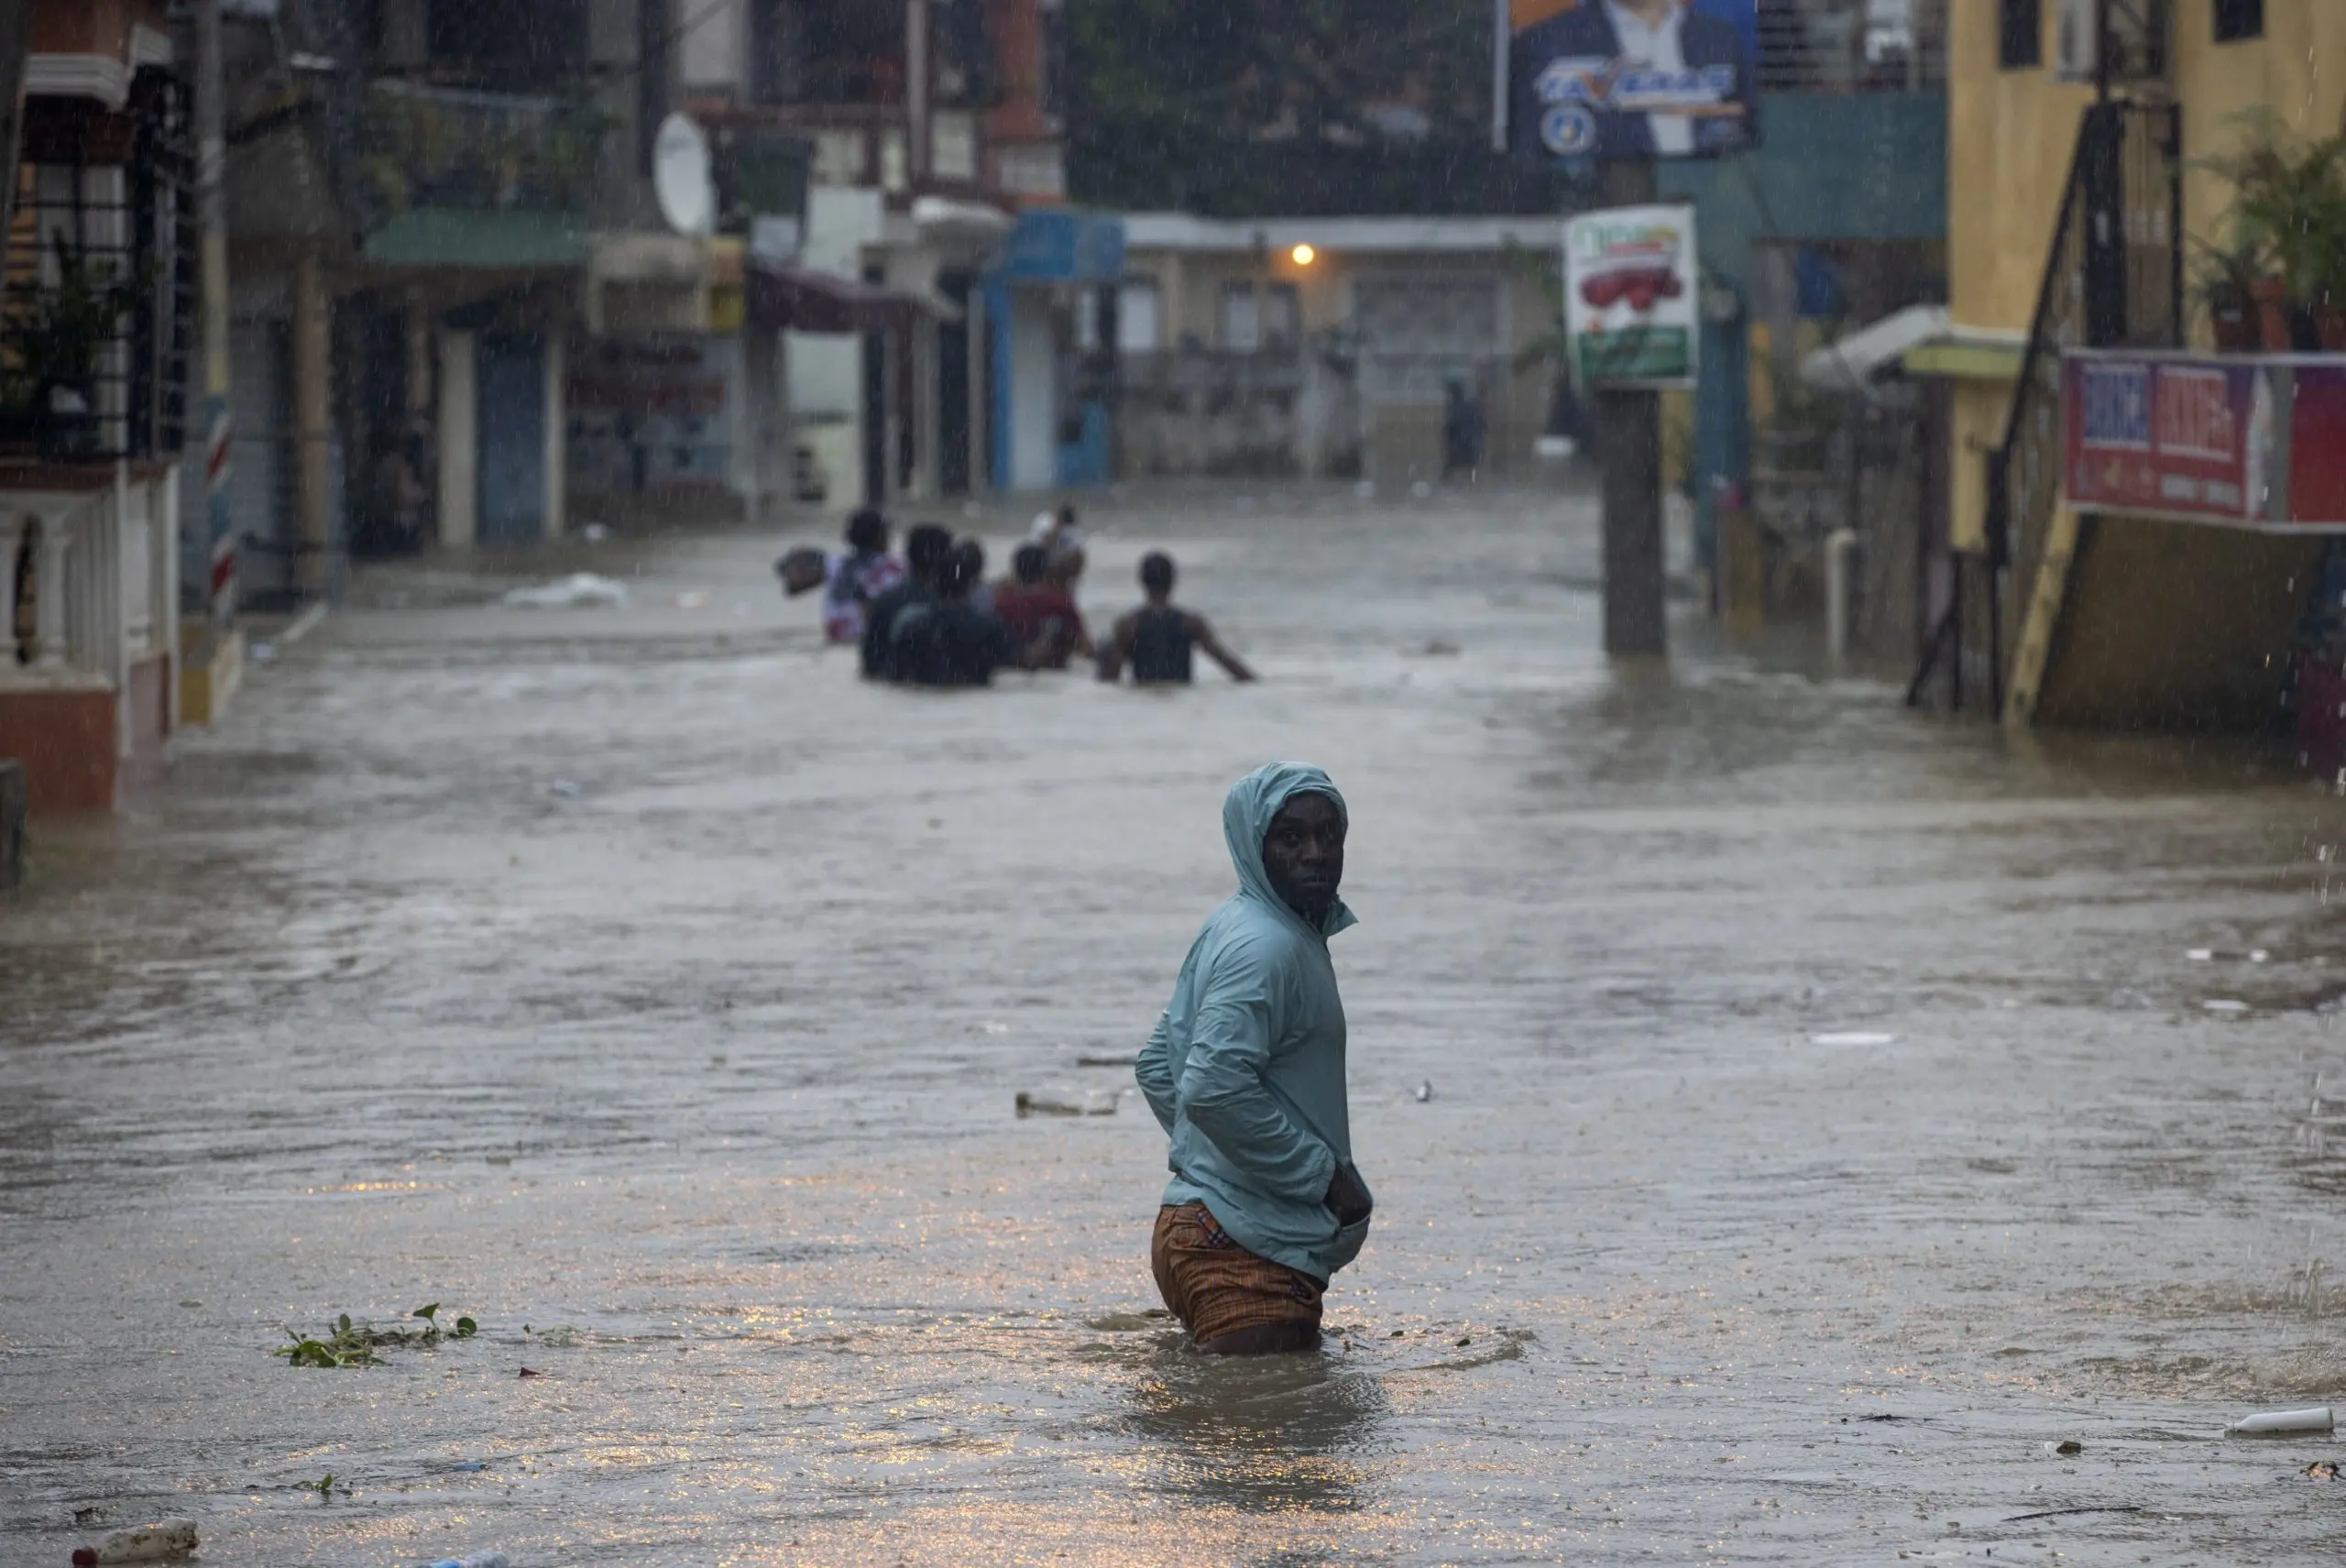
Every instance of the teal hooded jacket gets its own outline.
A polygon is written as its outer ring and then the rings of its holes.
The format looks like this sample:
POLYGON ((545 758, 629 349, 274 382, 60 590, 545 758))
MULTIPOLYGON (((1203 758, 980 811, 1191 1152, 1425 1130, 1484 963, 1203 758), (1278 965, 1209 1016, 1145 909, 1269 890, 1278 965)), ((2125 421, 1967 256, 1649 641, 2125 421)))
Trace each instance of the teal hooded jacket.
POLYGON ((1222 827, 1240 887, 1204 924, 1179 972, 1170 1002, 1137 1059, 1137 1083, 1170 1138, 1168 1206, 1200 1201, 1238 1245, 1323 1281, 1358 1255, 1369 1222, 1341 1227, 1323 1200, 1339 1163, 1352 1164, 1346 1091, 1346 1024, 1326 943, 1356 921, 1340 901, 1315 930, 1274 892, 1264 865, 1262 844, 1272 818, 1290 796, 1310 792, 1326 795, 1349 824, 1343 799, 1324 772, 1305 764, 1274 762, 1238 781, 1225 798, 1222 827))

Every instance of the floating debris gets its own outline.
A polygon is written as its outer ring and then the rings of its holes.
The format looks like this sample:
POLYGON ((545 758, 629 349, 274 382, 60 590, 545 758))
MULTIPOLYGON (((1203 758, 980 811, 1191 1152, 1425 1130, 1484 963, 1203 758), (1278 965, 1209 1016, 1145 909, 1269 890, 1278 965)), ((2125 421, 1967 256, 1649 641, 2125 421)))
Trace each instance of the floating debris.
POLYGON ((2242 1419, 2224 1429, 2226 1435, 2301 1434, 2330 1431, 2334 1429, 2333 1409, 2327 1405, 2286 1410, 2259 1412, 2242 1419))
POLYGON ((1113 1091, 1019 1091, 1015 1098, 1015 1114, 1022 1119, 1037 1115, 1068 1116, 1102 1116, 1115 1114, 1119 1096, 1113 1091))
POLYGON ((532 609, 624 608, 630 596, 625 586, 612 579, 590 573, 580 573, 547 583, 512 589, 504 595, 499 602, 507 608, 532 609))
POLYGON ((2073 1456, 2083 1453, 2083 1444, 2077 1440, 2071 1439, 2063 1441, 2055 1446, 2055 1453, 2066 1456, 2073 1456))
POLYGON ((445 1329, 437 1322, 438 1302, 413 1310, 408 1316, 423 1321, 423 1329, 378 1328, 370 1323, 356 1324, 346 1312, 329 1325, 323 1338, 307 1337, 288 1327, 285 1331, 291 1343, 271 1353, 286 1358, 291 1366, 342 1368, 381 1365, 378 1349, 396 1347, 430 1347, 444 1338, 466 1340, 477 1334, 477 1322, 471 1316, 459 1316, 445 1329))
POLYGON ((2245 1014, 2251 1011, 2250 1003, 2235 999, 2212 999, 2203 1002, 2202 1006, 2205 1011, 2221 1015, 2235 1015, 2245 1014))
POLYGON ((96 1568, 100 1565, 160 1561, 193 1553, 198 1548, 198 1534, 194 1521, 177 1518, 115 1533, 95 1548, 75 1549, 71 1559, 75 1568, 96 1568))
POLYGON ((1434 1096, 1434 1091, 1430 1080, 1420 1081, 1413 1092, 1415 1100, 1421 1103, 1430 1102, 1434 1096))
POLYGON ((1812 1035, 1808 1039, 1810 1044, 1827 1047, 1879 1047, 1895 1043, 1898 1037, 1895 1034, 1874 1031, 1838 1031, 1812 1035))

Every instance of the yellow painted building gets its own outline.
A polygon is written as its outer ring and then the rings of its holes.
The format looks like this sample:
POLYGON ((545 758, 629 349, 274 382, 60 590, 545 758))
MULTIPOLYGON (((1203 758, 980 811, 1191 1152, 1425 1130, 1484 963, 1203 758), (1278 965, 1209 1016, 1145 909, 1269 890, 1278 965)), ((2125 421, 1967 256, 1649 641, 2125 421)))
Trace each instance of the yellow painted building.
MULTIPOLYGON (((1949 0, 1948 311, 1958 334, 2024 334, 2031 324, 2082 115, 2094 97, 2091 87, 2063 82, 2054 73, 2059 0, 1949 0), (2003 61, 2007 12, 2037 11, 2041 36, 2033 63, 2003 61)), ((2259 36, 2218 40, 2219 0, 2173 0, 2167 86, 2182 113, 2185 225, 2188 234, 2220 239, 2230 201, 2221 181, 2196 162, 2238 147, 2243 111, 2266 110, 2297 133, 2322 137, 2346 128, 2346 0, 2262 0, 2262 6, 2223 7, 2230 20, 2261 9, 2259 36)), ((2018 356, 1990 353, 1942 359, 1936 367, 1954 372, 1949 524, 1957 549, 1982 549, 1987 457, 2004 439, 2018 356)), ((2194 323, 2196 339, 2206 342, 2207 323, 2194 323)))

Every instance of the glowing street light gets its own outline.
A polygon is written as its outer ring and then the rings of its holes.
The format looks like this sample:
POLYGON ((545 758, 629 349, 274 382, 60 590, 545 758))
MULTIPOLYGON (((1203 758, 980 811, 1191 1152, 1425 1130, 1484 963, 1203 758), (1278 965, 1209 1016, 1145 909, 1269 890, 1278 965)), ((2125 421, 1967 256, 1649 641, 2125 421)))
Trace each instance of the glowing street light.
POLYGON ((1297 266, 1307 268, 1312 265, 1316 259, 1317 254, 1315 247, 1309 243, 1299 243, 1293 247, 1290 253, 1291 258, 1297 266))

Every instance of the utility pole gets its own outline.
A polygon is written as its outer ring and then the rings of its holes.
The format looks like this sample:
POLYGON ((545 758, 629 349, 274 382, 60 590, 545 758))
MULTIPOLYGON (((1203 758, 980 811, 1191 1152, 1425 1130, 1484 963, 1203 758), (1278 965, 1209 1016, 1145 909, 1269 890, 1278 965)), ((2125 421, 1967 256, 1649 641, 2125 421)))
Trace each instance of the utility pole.
MULTIPOLYGON (((1659 392, 1643 389, 1600 387, 1595 392, 1597 440, 1602 471, 1604 602, 1604 643, 1607 655, 1617 657, 1666 655, 1665 581, 1662 529, 1659 392)), ((1608 207, 1651 203, 1657 196, 1656 165, 1651 159, 1617 160, 1604 165, 1603 203, 1608 207)))
POLYGON ((225 154, 225 102, 221 0, 195 0, 197 170, 201 296, 206 421, 204 488, 209 541, 208 604, 215 625, 226 625, 235 609, 236 554, 226 488, 232 427, 230 406, 229 288, 224 183, 225 154))

